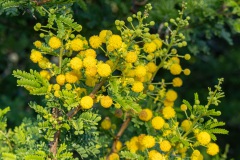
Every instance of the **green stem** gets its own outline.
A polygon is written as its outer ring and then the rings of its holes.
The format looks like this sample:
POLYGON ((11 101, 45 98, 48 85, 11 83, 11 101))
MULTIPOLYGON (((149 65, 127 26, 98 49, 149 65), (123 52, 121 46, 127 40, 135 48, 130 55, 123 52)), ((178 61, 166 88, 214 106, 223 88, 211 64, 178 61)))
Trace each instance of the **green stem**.
POLYGON ((61 72, 62 64, 62 60, 64 48, 62 47, 61 47, 59 55, 59 62, 60 74, 61 72))

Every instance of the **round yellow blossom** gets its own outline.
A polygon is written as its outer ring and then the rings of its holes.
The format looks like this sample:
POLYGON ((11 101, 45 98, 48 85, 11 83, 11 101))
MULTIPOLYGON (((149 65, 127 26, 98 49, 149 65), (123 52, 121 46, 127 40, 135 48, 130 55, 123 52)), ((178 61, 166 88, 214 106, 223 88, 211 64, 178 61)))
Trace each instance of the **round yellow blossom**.
POLYGON ((61 40, 57 37, 52 37, 50 38, 48 43, 51 48, 56 49, 60 48, 60 47, 62 44, 61 40))
POLYGON ((87 67, 85 71, 86 76, 90 77, 94 77, 97 73, 97 67, 95 66, 93 67, 87 67))
POLYGON ((190 60, 191 58, 190 54, 185 54, 184 56, 185 60, 190 60))
POLYGON ((76 38, 72 40, 70 45, 72 50, 74 51, 78 51, 83 50, 83 47, 84 43, 81 39, 77 38, 76 38))
POLYGON ((32 50, 30 56, 30 60, 31 58, 32 62, 36 63, 40 61, 43 57, 41 53, 41 52, 34 50, 32 50))
POLYGON ((112 35, 112 32, 109 30, 102 30, 99 34, 99 36, 102 42, 105 43, 106 43, 106 36, 108 35, 112 35))
POLYGON ((138 114, 140 115, 138 115, 140 120, 144 121, 148 121, 152 118, 153 114, 151 110, 147 108, 148 109, 144 109, 138 114))
POLYGON ((118 140, 117 142, 116 140, 116 144, 115 148, 117 151, 118 152, 121 150, 122 146, 122 142, 118 140))
POLYGON ((60 85, 58 84, 54 84, 53 87, 54 90, 56 91, 60 90, 60 85))
POLYGON ((219 153, 219 146, 215 143, 209 143, 207 146, 207 153, 212 156, 217 155, 215 154, 219 153))
POLYGON ((134 51, 129 51, 126 56, 125 58, 126 62, 131 63, 133 63, 137 61, 138 57, 136 52, 134 51))
POLYGON ((166 99, 169 101, 175 101, 176 100, 178 95, 176 94, 178 93, 173 90, 171 89, 167 91, 166 94, 166 99))
POLYGON ((162 47, 162 40, 158 38, 159 39, 155 39, 152 41, 156 44, 157 48, 158 49, 162 47))
POLYGON ((56 77, 56 82, 60 85, 64 85, 65 81, 66 80, 65 75, 61 74, 56 77))
POLYGON ((167 107, 173 107, 174 105, 174 101, 170 101, 166 99, 164 101, 164 106, 167 107))
POLYGON ((162 129, 163 125, 164 127, 165 121, 162 117, 158 116, 157 116, 153 118, 151 122, 153 128, 157 130, 158 130, 162 129))
POLYGON ((95 67, 97 63, 97 59, 95 59, 95 58, 91 56, 88 56, 84 58, 83 61, 83 66, 87 68, 88 67, 95 67))
POLYGON ((51 68, 51 64, 47 58, 45 57, 44 57, 39 61, 38 62, 38 66, 43 69, 51 68))
POLYGON ((197 133, 197 138, 198 142, 202 145, 207 145, 211 140, 211 138, 208 132, 204 131, 200 132, 198 135, 197 133))
POLYGON ((84 109, 89 109, 93 107, 93 101, 92 97, 88 96, 85 96, 81 98, 80 103, 81 107, 84 109))
POLYGON ((145 134, 140 134, 138 137, 138 149, 143 151, 144 149, 145 151, 146 147, 143 142, 143 138, 147 135, 145 134))
POLYGON ((147 53, 152 53, 157 49, 157 45, 153 42, 149 42, 151 43, 145 43, 143 47, 143 50, 147 53))
POLYGON ((97 82, 97 79, 94 77, 87 77, 85 83, 86 85, 90 87, 94 87, 97 82))
POLYGON ((110 160, 120 160, 119 155, 116 153, 111 153, 108 158, 110 160))
POLYGON ((108 64, 112 69, 114 65, 113 61, 109 60, 108 60, 104 63, 108 64))
POLYGON ((105 63, 101 63, 97 65, 97 70, 98 74, 102 77, 108 77, 111 73, 112 71, 109 65, 105 63))
POLYGON ((95 36, 91 36, 89 40, 89 42, 92 48, 96 49, 100 47, 102 44, 101 38, 99 36, 93 35, 95 36))
POLYGON ((172 82, 174 87, 181 87, 183 83, 182 79, 178 77, 174 78, 172 82))
POLYGON ((157 70, 157 67, 155 63, 151 62, 150 62, 147 64, 148 72, 153 73, 157 70))
POLYGON ((42 46, 42 42, 40 41, 35 41, 34 44, 36 48, 40 48, 42 46))
POLYGON ((71 90, 72 89, 72 85, 68 83, 65 85, 65 87, 67 90, 71 90))
POLYGON ((182 111, 186 111, 187 109, 187 105, 183 104, 180 106, 180 108, 182 111))
POLYGON ((155 140, 153 136, 147 135, 145 136, 144 136, 141 142, 141 144, 142 144, 144 148, 152 148, 155 144, 155 140))
POLYGON ((51 76, 50 72, 46 70, 42 70, 41 72, 40 70, 40 74, 44 79, 45 77, 48 81, 51 77, 51 76))
POLYGON ((135 70, 135 76, 140 77, 144 77, 146 75, 147 71, 145 66, 140 65, 136 67, 135 70))
POLYGON ((150 84, 149 86, 148 84, 148 89, 151 91, 153 91, 155 87, 153 86, 155 85, 150 84))
POLYGON ((82 60, 80 58, 76 57, 75 57, 71 59, 70 63, 70 67, 74 70, 80 70, 81 69, 83 64, 82 65, 82 60))
POLYGON ((164 140, 159 143, 160 145, 160 149, 165 152, 166 152, 170 151, 171 147, 171 143, 167 140, 164 140))
POLYGON ((76 73, 78 72, 70 71, 72 72, 68 72, 65 74, 66 80, 66 82, 70 83, 74 83, 78 81, 79 80, 81 75, 80 76, 80 72, 76 73))
POLYGON ((203 160, 203 157, 199 150, 194 150, 191 156, 191 160, 203 160))
POLYGON ((100 102, 100 103, 102 107, 107 108, 111 107, 111 106, 113 103, 112 98, 109 96, 102 96, 100 102))
POLYGON ((128 149, 131 153, 135 153, 139 148, 138 137, 135 136, 131 138, 129 142, 128 140, 126 143, 126 145, 128 149))
POLYGON ((59 98, 60 96, 60 95, 59 91, 55 91, 54 94, 55 97, 59 98))
POLYGON ((144 87, 142 82, 136 81, 135 81, 132 86, 131 90, 134 92, 138 93, 143 91, 144 87))
POLYGON ((122 43, 122 38, 118 35, 113 35, 109 38, 108 42, 107 49, 110 53, 111 52, 115 49, 119 49, 122 45, 123 41, 122 43))
POLYGON ((163 160, 164 158, 162 155, 162 154, 155 150, 152 150, 148 152, 148 154, 149 160, 163 160))
POLYGON ((109 130, 111 127, 111 119, 110 121, 109 117, 106 117, 101 123, 101 127, 105 130, 109 130))
POLYGON ((170 68, 170 73, 174 75, 179 75, 182 71, 182 69, 180 65, 178 64, 172 64, 170 68))
POLYGON ((85 52, 85 56, 87 57, 88 56, 92 56, 94 58, 98 57, 97 56, 96 51, 92 49, 87 49, 85 52))
POLYGON ((180 59, 177 57, 173 57, 169 60, 174 64, 179 64, 180 63, 180 59))
POLYGON ((163 115, 163 116, 165 119, 169 119, 175 117, 176 112, 175 111, 172 107, 164 107, 162 111, 163 115))
POLYGON ((192 125, 192 122, 190 120, 186 119, 183 121, 182 121, 181 125, 182 129, 186 132, 189 131, 192 125))
POLYGON ((190 69, 184 69, 183 71, 184 75, 188 75, 186 76, 190 75, 191 72, 190 69))

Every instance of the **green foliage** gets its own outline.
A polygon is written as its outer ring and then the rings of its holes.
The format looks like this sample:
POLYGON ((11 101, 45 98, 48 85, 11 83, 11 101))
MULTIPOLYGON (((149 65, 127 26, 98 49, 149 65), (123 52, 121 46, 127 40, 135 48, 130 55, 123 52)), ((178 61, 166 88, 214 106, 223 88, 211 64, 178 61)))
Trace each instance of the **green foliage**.
POLYGON ((121 151, 120 154, 122 157, 127 159, 134 160, 144 160, 144 157, 141 156, 137 154, 126 151, 121 151))

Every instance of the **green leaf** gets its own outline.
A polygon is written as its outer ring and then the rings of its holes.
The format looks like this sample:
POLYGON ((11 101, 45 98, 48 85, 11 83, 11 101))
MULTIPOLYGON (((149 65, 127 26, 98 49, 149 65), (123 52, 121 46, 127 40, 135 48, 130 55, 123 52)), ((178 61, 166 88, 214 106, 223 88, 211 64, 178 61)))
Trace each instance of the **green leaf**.
POLYGON ((192 110, 192 107, 188 101, 187 100, 183 100, 183 102, 186 106, 187 104, 187 106, 191 113, 192 110))
POLYGON ((228 132, 230 132, 225 129, 219 128, 216 128, 208 130, 212 133, 219 134, 228 134, 228 132))
POLYGON ((16 155, 15 155, 12 153, 8 153, 4 152, 3 154, 2 152, 1 158, 2 156, 3 160, 16 160, 17 159, 16 155))

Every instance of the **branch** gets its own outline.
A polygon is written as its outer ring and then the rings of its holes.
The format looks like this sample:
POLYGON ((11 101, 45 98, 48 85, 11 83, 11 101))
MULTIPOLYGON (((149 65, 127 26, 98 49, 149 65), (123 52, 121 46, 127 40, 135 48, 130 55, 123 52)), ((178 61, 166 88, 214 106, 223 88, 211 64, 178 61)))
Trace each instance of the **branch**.
MULTIPOLYGON (((96 93, 97 93, 98 90, 103 86, 107 79, 105 78, 98 84, 97 84, 93 90, 89 95, 90 97, 94 98, 96 93)), ((71 119, 74 115, 78 113, 78 112, 81 108, 80 104, 79 106, 69 111, 67 114, 68 119, 71 119)))
MULTIPOLYGON (((116 147, 117 142, 123 134, 126 129, 128 126, 129 122, 130 122, 132 117, 130 116, 128 116, 126 120, 125 120, 117 134, 114 138, 114 140, 111 151, 109 155, 112 153, 116 153, 117 152, 116 147)), ((107 160, 109 160, 109 156, 108 155, 107 160)))

